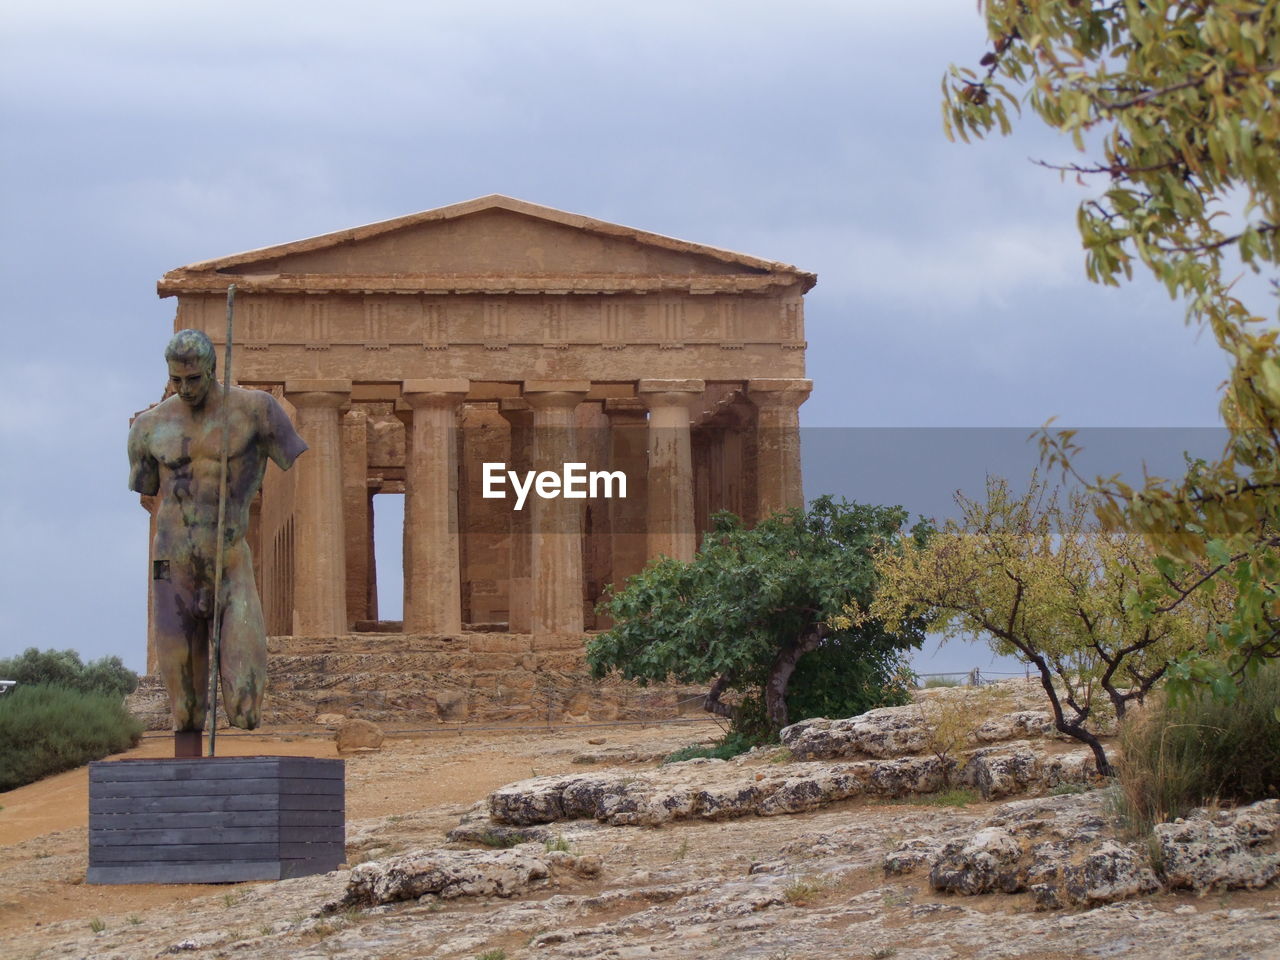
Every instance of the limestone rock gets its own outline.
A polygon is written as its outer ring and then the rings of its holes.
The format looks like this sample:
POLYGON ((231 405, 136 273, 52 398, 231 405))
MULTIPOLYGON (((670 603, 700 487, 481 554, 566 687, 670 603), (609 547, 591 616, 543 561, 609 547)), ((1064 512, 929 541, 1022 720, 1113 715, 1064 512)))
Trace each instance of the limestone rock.
POLYGON ((1056 732, 1052 715, 1044 711, 1028 710, 1030 711, 1018 711, 991 718, 981 724, 974 732, 975 738, 981 742, 1007 741, 1032 737, 1052 737, 1056 732))
POLYGON ((1187 818, 1157 825, 1154 831, 1159 848, 1165 881, 1170 887, 1197 890, 1244 888, 1259 889, 1280 877, 1280 800, 1268 799, 1234 810, 1224 810, 1212 815, 1201 809, 1187 818))
MULTIPOLYGON (((855 717, 834 720, 819 718, 802 721, 781 730, 781 739, 797 759, 886 758, 923 753, 928 747, 933 719, 939 710, 961 710, 975 724, 966 738, 975 745, 1009 741, 1049 738, 1070 740, 1055 729, 1051 715, 1043 709, 1045 694, 1039 684, 1020 681, 1007 681, 983 688, 963 687, 918 691, 918 702, 902 706, 877 708, 855 717)), ((1115 734, 1115 718, 1109 702, 1098 701, 1091 715, 1091 730, 1104 737, 1115 734)))
POLYGON ((937 890, 967 894, 985 893, 997 889, 1010 893, 1023 889, 1024 876, 1018 868, 1023 850, 1011 831, 998 827, 985 827, 964 841, 952 843, 943 848, 929 875, 930 884, 937 890))
POLYGON ((1001 796, 1054 784, 1067 772, 1083 769, 1084 760, 1068 754, 1052 760, 1023 743, 1008 749, 984 748, 957 773, 955 762, 931 756, 838 763, 805 762, 748 766, 749 756, 732 760, 695 759, 636 774, 608 770, 541 777, 506 785, 488 796, 488 812, 494 824, 519 827, 578 819, 592 819, 616 826, 654 826, 685 819, 722 820, 754 815, 771 816, 805 812, 865 794, 891 799, 935 792, 953 783, 979 786, 990 796, 1001 796))
MULTIPOLYGON (((497 851, 468 850, 460 851, 437 851, 421 850, 384 860, 361 864, 352 869, 343 896, 321 908, 326 914, 351 906, 370 906, 414 899, 430 894, 445 900, 466 896, 508 898, 523 892, 536 882, 549 876, 553 866, 548 857, 513 849, 497 851)), ((571 867, 576 858, 562 853, 561 863, 571 867)))
POLYGON ((1145 843, 1125 841, 1114 835, 1116 827, 1103 816, 1102 797, 1097 793, 1007 803, 969 834, 942 843, 931 835, 905 841, 883 858, 882 867, 890 877, 928 866, 930 884, 937 890, 966 894, 1030 891, 1040 909, 1105 904, 1128 899, 1161 889, 1259 889, 1280 879, 1280 800, 1265 800, 1239 809, 1216 812, 1198 811, 1190 817, 1154 827, 1160 873, 1151 864, 1151 852, 1145 843))
POLYGON ((802 721, 781 730, 781 741, 798 760, 865 756, 884 758, 916 753, 925 746, 927 738, 919 710, 915 706, 878 708, 853 718, 833 720, 821 718, 802 721))
POLYGON ((1159 889, 1160 884, 1153 870, 1148 866, 1146 856, 1132 845, 1123 844, 1111 839, 1104 839, 1079 862, 1063 861, 1059 871, 1062 883, 1056 889, 1052 883, 1040 884, 1034 892, 1039 906, 1055 906, 1060 903, 1093 905, 1114 902, 1159 889))
POLYGON ((335 740, 339 754, 365 749, 379 749, 385 738, 380 728, 370 721, 359 719, 347 719, 339 725, 335 733, 335 740))
POLYGON ((1024 741, 1001 748, 984 748, 973 752, 959 775, 959 782, 975 787, 988 800, 1007 797, 1024 791, 1039 779, 1046 759, 1043 753, 1032 750, 1029 744, 1024 741))

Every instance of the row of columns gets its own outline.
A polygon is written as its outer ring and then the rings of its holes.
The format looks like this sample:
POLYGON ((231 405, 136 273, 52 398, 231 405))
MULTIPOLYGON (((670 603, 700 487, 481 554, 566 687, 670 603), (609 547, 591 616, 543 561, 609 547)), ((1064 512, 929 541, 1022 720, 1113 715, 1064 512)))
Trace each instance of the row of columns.
MULTIPOLYGON (((462 628, 458 510, 457 432, 460 409, 471 387, 466 379, 417 379, 402 381, 406 435, 404 563, 406 633, 457 634, 462 628)), ((626 473, 633 484, 643 472, 648 496, 610 500, 610 527, 614 534, 615 569, 639 569, 645 560, 661 555, 690 561, 697 548, 691 438, 691 407, 705 392, 704 380, 639 380, 636 399, 605 400, 604 411, 610 422, 611 469, 631 464, 626 473)), ((297 411, 297 429, 311 450, 297 461, 295 631, 303 635, 335 635, 347 631, 340 410, 350 402, 350 380, 298 380, 285 383, 285 395, 297 411)), ((540 634, 580 634, 583 630, 582 513, 577 501, 531 495, 524 511, 513 511, 510 605, 513 631, 540 634)), ((500 401, 500 410, 511 426, 511 469, 560 472, 564 463, 576 461, 574 412, 590 391, 590 381, 525 381, 521 398, 500 401)), ((758 466, 759 516, 802 503, 798 409, 812 386, 807 380, 749 380, 748 396, 758 409, 758 466)))

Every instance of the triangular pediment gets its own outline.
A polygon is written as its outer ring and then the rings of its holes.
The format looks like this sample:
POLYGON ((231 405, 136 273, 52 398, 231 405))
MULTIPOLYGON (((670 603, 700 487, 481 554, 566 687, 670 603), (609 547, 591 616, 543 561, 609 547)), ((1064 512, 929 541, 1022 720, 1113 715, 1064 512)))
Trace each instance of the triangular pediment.
POLYGON ((549 289, 625 289, 635 286, 697 286, 759 288, 778 285, 812 287, 814 276, 789 265, 626 227, 497 195, 330 234, 192 264, 169 272, 159 284, 162 295, 226 286, 228 282, 279 289, 294 288, 437 289, 465 277, 480 289, 507 283, 513 290, 533 286, 549 289))

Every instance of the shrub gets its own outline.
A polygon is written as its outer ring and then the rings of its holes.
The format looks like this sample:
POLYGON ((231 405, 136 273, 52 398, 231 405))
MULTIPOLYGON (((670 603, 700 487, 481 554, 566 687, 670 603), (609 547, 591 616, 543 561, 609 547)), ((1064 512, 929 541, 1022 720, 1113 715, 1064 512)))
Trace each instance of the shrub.
POLYGON ((1145 712, 1127 718, 1121 729, 1122 757, 1119 766, 1121 812, 1135 829, 1145 832, 1151 825, 1185 815, 1190 809, 1214 802, 1245 803, 1280 795, 1280 724, 1276 720, 1280 706, 1280 662, 1270 661, 1242 683, 1234 702, 1228 703, 1207 693, 1153 703, 1145 712))
POLYGON ((137 674, 127 668, 118 656, 103 657, 85 664, 76 650, 53 650, 41 651, 32 646, 16 657, 0 660, 0 679, 16 680, 21 685, 54 685, 86 693, 98 693, 123 697, 136 690, 139 680, 137 674))
POLYGON ((0 699, 0 790, 8 790, 126 749, 137 744, 142 733, 142 725, 126 711, 119 696, 99 693, 84 693, 58 686, 35 685, 18 687, 0 699))
POLYGON ((726 760, 746 752, 756 745, 756 741, 751 737, 731 731, 721 740, 711 746, 691 745, 679 749, 668 755, 662 760, 663 764, 701 758, 720 759, 726 760))
MULTIPOLYGON (((843 612, 852 604, 865 609, 876 592, 874 554, 901 541, 907 512, 899 508, 850 504, 819 496, 806 510, 781 511, 749 528, 733 514, 718 513, 691 563, 660 557, 618 591, 611 589, 597 609, 611 617, 615 626, 590 640, 586 658, 595 678, 614 670, 639 683, 710 684, 703 708, 730 721, 734 730, 759 740, 776 739, 778 731, 798 718, 821 715, 844 716, 862 711, 845 696, 871 686, 878 693, 905 667, 907 651, 919 648, 926 632, 924 620, 882 621, 863 617, 856 623, 843 612), (826 690, 808 689, 816 683, 825 683, 826 690)), ((929 528, 921 522, 910 535, 924 540, 929 528)))

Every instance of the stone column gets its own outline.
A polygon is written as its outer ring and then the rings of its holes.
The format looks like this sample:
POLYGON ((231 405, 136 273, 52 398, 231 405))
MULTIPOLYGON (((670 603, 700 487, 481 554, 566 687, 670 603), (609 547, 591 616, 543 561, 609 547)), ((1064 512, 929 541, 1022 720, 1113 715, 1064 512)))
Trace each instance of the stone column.
POLYGON ((297 411, 297 429, 309 448, 296 462, 295 531, 296 542, 294 587, 295 631, 303 636, 333 636, 347 633, 345 555, 340 421, 339 410, 349 402, 351 387, 350 380, 314 380, 286 381, 285 395, 297 411))
POLYGON ((610 499, 608 508, 611 537, 611 583, 620 590, 626 579, 642 570, 648 555, 646 527, 647 517, 647 470, 648 423, 645 404, 638 399, 607 399, 604 403, 604 412, 609 421, 609 470, 624 472, 627 479, 627 497, 610 499))
POLYGON ((812 381, 805 379, 759 379, 748 381, 748 397, 758 410, 756 451, 757 477, 758 519, 762 520, 777 511, 804 506, 801 468, 798 408, 807 398, 812 389, 812 381))
POLYGON ((411 409, 411 427, 407 430, 404 565, 405 598, 404 633, 459 635, 461 631, 461 581, 458 518, 458 469, 457 448, 458 412, 471 385, 468 380, 404 380, 402 396, 411 409))
MULTIPOLYGON (((509 630, 513 633, 531 633, 532 503, 527 503, 522 511, 510 510, 508 562, 508 604, 509 630)), ((500 414, 510 423, 510 436, 509 469, 523 475, 532 468, 533 410, 528 401, 519 398, 501 399, 499 406, 500 414)), ((513 507, 514 501, 507 501, 513 507)))
POLYGON ((369 611, 372 546, 370 531, 370 499, 368 489, 367 417, 364 410, 355 409, 347 412, 342 418, 342 446, 344 528, 346 532, 346 608, 348 623, 376 618, 369 611))
POLYGON ((648 511, 648 560, 663 555, 685 561, 692 560, 696 552, 697 532, 695 527, 693 477, 690 430, 690 407, 705 391, 705 381, 698 379, 682 380, 639 380, 638 394, 649 410, 648 511))
MULTIPOLYGON (((534 635, 581 634, 583 629, 582 502, 561 497, 543 498, 534 490, 524 508, 532 510, 531 597, 531 631, 534 635)), ((525 381, 523 395, 533 411, 533 470, 562 474, 565 463, 576 462, 576 408, 590 389, 589 381, 525 381)))

